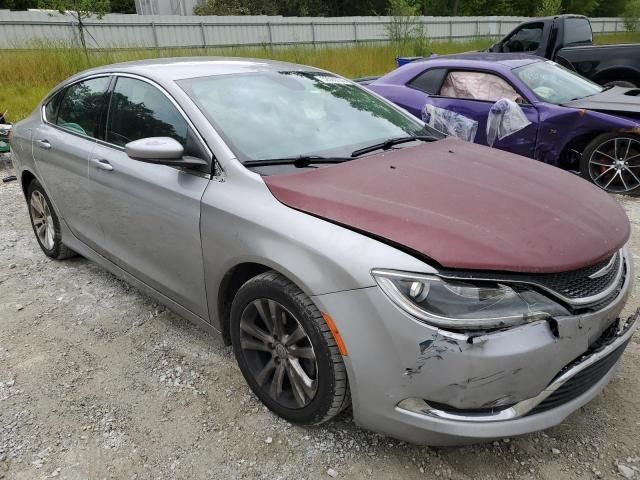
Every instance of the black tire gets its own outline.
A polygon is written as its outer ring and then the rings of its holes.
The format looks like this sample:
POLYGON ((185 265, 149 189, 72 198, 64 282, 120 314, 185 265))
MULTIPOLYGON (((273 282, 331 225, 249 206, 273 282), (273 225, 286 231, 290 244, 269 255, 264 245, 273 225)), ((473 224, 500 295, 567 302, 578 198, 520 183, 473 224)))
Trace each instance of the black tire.
POLYGON ((630 195, 640 195, 640 137, 632 134, 610 132, 598 136, 591 141, 583 152, 580 161, 580 173, 582 177, 608 192, 630 195))
MULTIPOLYGON (((317 425, 331 419, 350 405, 350 394, 344 362, 332 333, 315 304, 293 283, 277 272, 268 271, 249 280, 240 288, 232 302, 230 317, 230 334, 235 355, 241 370, 251 389, 270 410, 290 422, 303 425, 317 425), (295 391, 288 368, 293 361, 303 366, 309 379, 315 374, 315 393, 308 398, 301 395, 308 403, 301 402, 295 391), (261 305, 271 313, 268 317, 273 326, 273 318, 282 316, 281 331, 302 328, 306 337, 290 347, 286 347, 286 339, 294 336, 289 334, 278 337, 270 326, 264 321, 255 305, 261 305), (271 350, 248 348, 247 344, 258 338, 246 331, 248 323, 253 328, 257 326, 272 340, 276 339, 271 350), (262 385, 256 380, 262 367, 272 361, 279 361, 271 374, 263 376, 262 385), (295 358, 295 352, 309 351, 316 357, 312 360, 295 358), (269 394, 277 383, 277 373, 280 368, 284 371, 280 376, 280 393, 269 394), (287 353, 276 353, 276 344, 285 349, 287 353)), ((269 345, 261 340, 263 346, 269 345)))
POLYGON ((637 85, 633 82, 626 80, 614 80, 612 81, 608 81, 603 84, 603 86, 607 87, 618 86, 626 88, 636 88, 637 85))
POLYGON ((53 259, 62 260, 77 255, 75 252, 62 243, 61 236, 61 232, 59 219, 47 194, 38 181, 34 179, 29 185, 27 191, 27 203, 32 227, 37 241, 44 254, 53 259), (51 231, 51 238, 45 234, 45 240, 40 237, 36 223, 48 223, 46 222, 38 222, 37 216, 37 212, 32 204, 34 200, 34 196, 38 198, 44 203, 45 207, 51 218, 48 227, 51 231), (50 241, 49 245, 45 244, 50 241))

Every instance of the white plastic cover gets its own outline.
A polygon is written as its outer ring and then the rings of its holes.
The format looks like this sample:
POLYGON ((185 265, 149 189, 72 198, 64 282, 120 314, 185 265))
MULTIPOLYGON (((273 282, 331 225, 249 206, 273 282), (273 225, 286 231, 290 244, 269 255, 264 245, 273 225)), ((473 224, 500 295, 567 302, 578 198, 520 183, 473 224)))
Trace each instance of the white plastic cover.
POLYGON ((518 93, 505 80, 495 75, 483 72, 463 71, 451 71, 447 75, 440 92, 441 96, 456 98, 474 99, 486 101, 497 101, 503 98, 507 98, 515 100, 519 97, 518 93))
POLYGON ((447 135, 456 137, 473 143, 477 132, 478 122, 455 112, 434 106, 430 104, 426 104, 422 111, 422 117, 424 122, 435 129, 447 135))
POLYGON ((497 139, 501 140, 523 129, 532 123, 528 119, 519 105, 511 99, 506 98, 502 98, 492 106, 488 115, 487 126, 487 144, 492 147, 497 139))

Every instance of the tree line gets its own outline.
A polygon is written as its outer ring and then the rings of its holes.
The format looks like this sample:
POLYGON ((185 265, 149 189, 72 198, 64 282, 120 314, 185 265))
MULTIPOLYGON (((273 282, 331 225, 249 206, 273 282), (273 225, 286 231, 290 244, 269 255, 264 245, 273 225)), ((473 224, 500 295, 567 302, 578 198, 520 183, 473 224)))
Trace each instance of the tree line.
MULTIPOLYGON (((418 15, 441 16, 475 16, 498 15, 533 16, 540 14, 573 13, 594 16, 623 16, 625 12, 640 4, 640 0, 402 0, 418 15)), ((391 9, 389 0, 202 0, 194 13, 202 15, 272 15, 295 16, 353 16, 386 15, 391 9)), ((0 9, 21 10, 40 7, 42 0, 0 0, 0 9)), ((108 11, 115 13, 135 13, 134 0, 105 0, 108 11)))

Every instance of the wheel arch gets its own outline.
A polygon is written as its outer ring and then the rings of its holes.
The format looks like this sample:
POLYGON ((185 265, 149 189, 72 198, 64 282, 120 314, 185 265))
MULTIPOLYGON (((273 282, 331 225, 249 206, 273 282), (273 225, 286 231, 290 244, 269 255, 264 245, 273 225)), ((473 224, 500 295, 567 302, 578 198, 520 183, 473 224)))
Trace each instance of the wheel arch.
POLYGON ((222 338, 226 345, 231 345, 230 333, 229 329, 231 305, 236 294, 242 285, 251 279, 267 271, 272 270, 280 274, 298 286, 303 292, 307 293, 307 289, 298 280, 285 272, 281 269, 260 261, 248 261, 239 263, 228 269, 222 277, 218 288, 216 302, 218 323, 222 338))
POLYGON ((582 153, 593 140, 603 134, 609 132, 606 130, 599 130, 599 129, 577 135, 569 140, 562 148, 559 158, 558 166, 565 170, 570 170, 579 169, 579 164, 582 153))
POLYGON ((22 190, 25 197, 26 198, 28 188, 32 181, 37 179, 37 177, 29 170, 24 170, 22 173, 20 178, 22 190))
POLYGON ((604 69, 598 72, 593 76, 592 80, 600 83, 617 80, 624 81, 630 81, 634 83, 638 86, 640 83, 640 71, 634 68, 621 66, 617 66, 604 69))

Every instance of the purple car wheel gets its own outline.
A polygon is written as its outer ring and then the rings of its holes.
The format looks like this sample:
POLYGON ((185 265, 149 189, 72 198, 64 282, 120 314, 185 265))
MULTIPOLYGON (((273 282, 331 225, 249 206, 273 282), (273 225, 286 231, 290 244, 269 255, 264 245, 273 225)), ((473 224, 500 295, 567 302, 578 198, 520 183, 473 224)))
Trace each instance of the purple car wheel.
POLYGON ((583 153, 581 165, 581 175, 605 191, 613 193, 634 194, 640 193, 640 138, 630 135, 624 135, 609 133, 598 137, 589 144, 583 153))

